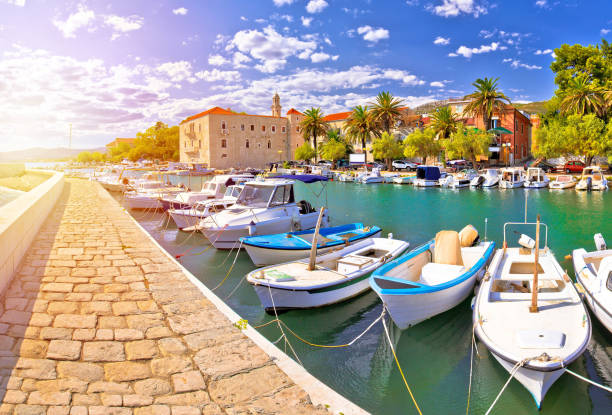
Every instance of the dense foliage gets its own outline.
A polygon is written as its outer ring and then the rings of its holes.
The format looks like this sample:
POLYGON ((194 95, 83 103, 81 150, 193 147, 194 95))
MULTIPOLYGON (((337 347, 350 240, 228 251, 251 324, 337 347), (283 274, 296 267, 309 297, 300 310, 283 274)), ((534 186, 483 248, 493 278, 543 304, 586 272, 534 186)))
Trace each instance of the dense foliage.
POLYGON ((324 115, 320 108, 316 108, 312 107, 304 112, 304 117, 300 124, 304 139, 308 140, 312 137, 315 154, 315 158, 317 153, 317 138, 318 136, 326 133, 329 127, 326 121, 324 121, 324 115))
POLYGON ((477 156, 489 156, 489 148, 492 137, 490 133, 473 128, 466 128, 461 124, 456 132, 452 133, 449 139, 443 141, 447 157, 451 159, 463 159, 471 161, 476 167, 477 156))
POLYGON ((295 152, 295 159, 297 160, 301 160, 307 162, 308 162, 315 157, 316 153, 313 147, 307 142, 305 142, 302 146, 298 147, 295 152))
POLYGON ((393 160, 402 157, 404 148, 401 142, 397 140, 394 136, 386 132, 383 132, 380 138, 374 139, 372 146, 372 151, 375 159, 380 159, 385 161, 387 165, 387 169, 391 171, 391 164, 393 160))
POLYGON ((404 140, 404 155, 409 158, 421 157, 424 164, 426 162, 427 157, 433 157, 438 156, 441 150, 441 145, 440 140, 437 139, 436 132, 433 128, 427 128, 422 130, 418 129, 407 136, 404 140))

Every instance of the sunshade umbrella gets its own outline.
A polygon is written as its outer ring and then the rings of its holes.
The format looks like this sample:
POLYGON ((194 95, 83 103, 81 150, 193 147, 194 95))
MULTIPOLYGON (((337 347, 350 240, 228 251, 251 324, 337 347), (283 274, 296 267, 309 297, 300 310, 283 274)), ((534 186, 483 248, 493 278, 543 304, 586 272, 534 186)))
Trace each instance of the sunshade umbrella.
POLYGON ((512 131, 509 130, 503 127, 497 127, 495 128, 490 129, 487 131, 491 133, 502 134, 512 134, 512 131))

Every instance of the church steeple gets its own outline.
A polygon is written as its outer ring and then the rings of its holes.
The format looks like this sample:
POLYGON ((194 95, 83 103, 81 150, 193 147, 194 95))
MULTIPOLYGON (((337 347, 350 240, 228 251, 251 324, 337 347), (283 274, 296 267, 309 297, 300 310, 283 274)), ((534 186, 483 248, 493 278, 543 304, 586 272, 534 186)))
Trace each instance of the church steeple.
POLYGON ((280 98, 277 92, 273 97, 273 103, 271 107, 273 117, 281 117, 281 111, 280 98))

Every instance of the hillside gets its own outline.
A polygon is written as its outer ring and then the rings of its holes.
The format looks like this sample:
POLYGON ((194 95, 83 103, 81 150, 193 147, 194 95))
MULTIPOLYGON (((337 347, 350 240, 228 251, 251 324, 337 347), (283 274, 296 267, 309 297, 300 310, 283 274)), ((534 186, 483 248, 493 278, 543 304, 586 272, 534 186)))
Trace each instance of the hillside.
POLYGON ((517 109, 525 111, 529 113, 536 113, 541 114, 546 112, 546 105, 549 101, 535 101, 537 102, 532 102, 523 104, 519 104, 517 103, 513 104, 517 109))
POLYGON ((23 150, 0 152, 0 162, 25 161, 36 161, 59 160, 73 158, 83 151, 94 151, 105 152, 106 148, 88 149, 79 149, 57 148, 43 148, 37 147, 23 150))

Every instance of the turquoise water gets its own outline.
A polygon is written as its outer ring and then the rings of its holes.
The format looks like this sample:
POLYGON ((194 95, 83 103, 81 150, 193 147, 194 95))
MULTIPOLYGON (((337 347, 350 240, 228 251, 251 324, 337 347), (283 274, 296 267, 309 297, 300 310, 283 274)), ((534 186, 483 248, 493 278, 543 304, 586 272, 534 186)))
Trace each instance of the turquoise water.
MULTIPOLYGON (((327 198, 333 225, 357 221, 382 227, 385 235, 391 231, 395 238, 408 240, 413 248, 430 239, 441 229, 460 229, 470 222, 484 235, 484 220, 488 218, 487 236, 501 245, 503 222, 524 220, 525 193, 528 194, 528 220, 534 220, 537 213, 550 227, 548 244, 569 275, 573 275, 572 262, 563 258, 577 247, 594 249, 593 234, 601 231, 612 245, 612 223, 609 212, 612 205, 612 192, 594 193, 541 190, 480 190, 422 189, 404 185, 366 185, 332 182, 328 184, 327 198)), ((391 334, 402 368, 424 414, 465 414, 470 366, 471 318, 470 301, 466 301, 455 308, 405 331, 392 328, 391 334)), ((373 414, 411 414, 416 412, 396 367, 381 324, 377 325, 350 348, 324 349, 310 347, 290 337, 291 345, 308 371, 337 391, 373 414)), ((320 309, 287 312, 279 317, 301 336, 317 344, 341 344, 352 340, 380 315, 382 307, 377 295, 370 292, 345 303, 320 309)), ((223 278, 235 255, 229 256, 227 251, 204 250, 208 246, 203 236, 180 233, 172 224, 163 223, 161 214, 134 212, 135 216, 168 251, 175 255, 187 252, 180 261, 210 288, 214 288, 223 278)), ((612 396, 566 374, 553 385, 543 403, 540 414, 612 414, 612 396)), ((239 254, 235 267, 227 281, 215 292, 254 327, 269 321, 271 317, 264 313, 253 289, 241 279, 253 267, 245 252, 239 254)), ((481 414, 486 411, 507 379, 508 374, 481 344, 477 342, 479 355, 474 357, 472 395, 469 414, 481 414)), ((612 385, 612 336, 593 318, 593 337, 587 353, 571 365, 571 369, 597 382, 612 385)), ((517 381, 512 380, 495 407, 494 414, 538 414, 530 394, 517 381)), ((295 197, 317 202, 313 193, 320 190, 319 184, 307 185, 297 184, 295 197)), ((277 325, 271 325, 260 330, 269 340, 276 341, 280 335, 277 325)), ((316 204, 326 203, 324 191, 316 204)), ((513 234, 509 238, 514 244, 517 236, 513 234)), ((279 347, 286 348, 281 340, 279 347)))

